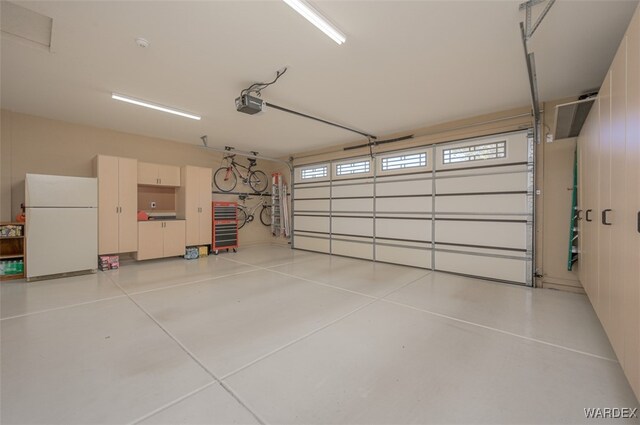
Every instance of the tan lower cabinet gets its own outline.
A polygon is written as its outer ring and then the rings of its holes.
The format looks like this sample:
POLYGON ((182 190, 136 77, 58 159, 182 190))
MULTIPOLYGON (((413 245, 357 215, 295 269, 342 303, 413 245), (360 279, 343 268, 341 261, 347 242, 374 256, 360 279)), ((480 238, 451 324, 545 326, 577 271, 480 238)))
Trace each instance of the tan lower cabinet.
POLYGON ((580 257, 579 261, 580 279, 609 339, 621 366, 636 395, 640 400, 640 189, 640 79, 640 6, 635 14, 599 92, 598 98, 589 115, 578 139, 578 147, 580 154, 580 189, 579 208, 584 211, 580 225, 580 257))
POLYGON ((138 250, 136 256, 136 260, 143 260, 156 258, 160 258, 184 255, 185 249, 185 224, 184 220, 169 220, 167 221, 146 221, 138 223, 138 250))
POLYGON ((181 256, 185 254, 185 221, 182 220, 178 221, 164 221, 163 238, 163 257, 177 256, 181 256))
POLYGON ((164 222, 158 221, 150 221, 146 222, 138 222, 138 249, 136 259, 140 260, 164 257, 164 237, 163 226, 164 222))

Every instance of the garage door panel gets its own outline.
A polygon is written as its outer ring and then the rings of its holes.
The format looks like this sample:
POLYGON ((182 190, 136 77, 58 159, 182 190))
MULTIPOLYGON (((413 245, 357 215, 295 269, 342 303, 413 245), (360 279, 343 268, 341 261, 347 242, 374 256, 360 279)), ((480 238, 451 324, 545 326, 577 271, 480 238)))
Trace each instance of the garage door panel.
POLYGON ((376 198, 376 211, 381 213, 390 212, 398 212, 407 213, 411 212, 422 213, 428 213, 432 211, 432 199, 429 195, 428 197, 412 197, 376 198))
POLYGON ((332 217, 332 233, 367 236, 373 236, 373 221, 371 218, 349 217, 332 217))
POLYGON ((294 215, 294 231, 303 231, 305 230, 315 232, 321 232, 328 233, 330 230, 330 218, 325 216, 310 216, 294 215))
POLYGON ((294 240, 294 248, 326 253, 330 253, 330 242, 329 238, 311 237, 301 235, 296 232, 294 240))
POLYGON ((338 239, 339 240, 334 239, 332 242, 332 254, 341 255, 351 257, 361 258, 370 260, 373 259, 373 245, 371 241, 365 241, 361 242, 357 241, 346 241, 338 239))
POLYGON ((380 245, 376 245, 375 249, 376 255, 376 260, 385 262, 429 269, 431 268, 431 249, 421 249, 405 247, 390 246, 380 245))
POLYGON ((312 200, 296 199, 294 202, 294 206, 295 210, 299 212, 310 211, 325 211, 329 212, 330 206, 330 200, 312 200))
POLYGON ((363 199, 339 199, 333 198, 331 209, 336 213, 343 212, 373 212, 373 198, 363 199))
POLYGON ((360 197, 373 197, 374 192, 372 183, 368 183, 364 184, 361 182, 356 184, 344 185, 344 184, 332 186, 332 195, 334 198, 349 197, 357 196, 360 197))
POLYGON ((330 187, 326 186, 327 187, 306 187, 300 188, 296 187, 294 192, 296 201, 297 199, 320 198, 324 198, 328 199, 330 196, 330 187))
POLYGON ((461 177, 453 177, 439 178, 437 181, 437 194, 456 193, 493 192, 518 191, 527 190, 527 172, 519 172, 517 173, 492 174, 461 177))
POLYGON ((432 192, 432 183, 431 178, 427 180, 392 181, 379 180, 376 186, 376 196, 386 196, 409 195, 430 195, 432 192))
POLYGON ((526 284, 527 264, 526 260, 522 259, 501 258, 478 255, 472 255, 460 253, 435 251, 435 258, 436 270, 447 271, 475 276, 508 281, 526 284))
POLYGON ((376 221, 376 237, 398 239, 425 241, 431 241, 431 229, 432 225, 430 220, 394 219, 378 219, 376 221))
POLYGON ((526 249, 527 245, 527 223, 513 222, 460 221, 458 220, 436 220, 436 238, 438 243, 443 242, 463 244, 521 249, 526 249))
POLYGON ((528 214, 528 209, 527 194, 499 194, 497 195, 465 195, 443 196, 436 196, 436 212, 453 212, 476 213, 487 213, 528 214))

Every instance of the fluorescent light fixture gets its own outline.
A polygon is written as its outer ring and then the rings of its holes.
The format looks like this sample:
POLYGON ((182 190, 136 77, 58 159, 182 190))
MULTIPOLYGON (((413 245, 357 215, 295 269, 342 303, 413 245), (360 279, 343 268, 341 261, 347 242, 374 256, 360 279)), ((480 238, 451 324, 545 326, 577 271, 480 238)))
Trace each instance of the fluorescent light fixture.
POLYGON ((200 120, 202 117, 195 115, 189 113, 164 106, 156 104, 151 103, 143 100, 133 98, 116 93, 112 93, 112 99, 118 100, 129 103, 144 107, 177 115, 196 120, 200 120))
POLYGON ((308 3, 303 0, 282 0, 288 5, 331 38, 339 45, 343 44, 346 40, 346 36, 342 33, 308 3))

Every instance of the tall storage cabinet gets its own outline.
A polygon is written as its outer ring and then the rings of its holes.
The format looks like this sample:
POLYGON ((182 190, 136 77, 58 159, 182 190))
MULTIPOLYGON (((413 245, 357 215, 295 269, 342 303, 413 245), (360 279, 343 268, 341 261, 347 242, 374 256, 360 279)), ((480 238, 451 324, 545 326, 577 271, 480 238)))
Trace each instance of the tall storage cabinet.
POLYGON ((211 196, 212 170, 208 168, 197 167, 193 166, 183 166, 181 172, 181 186, 178 192, 178 205, 177 218, 185 219, 186 227, 186 245, 208 245, 212 243, 212 217, 211 196))
POLYGON ((95 174, 98 178, 98 254, 110 254, 137 251, 137 187, 138 161, 134 159, 100 155, 94 159, 95 174))
POLYGON ((584 212, 580 226, 582 233, 580 241, 580 279, 611 343, 617 357, 636 395, 640 400, 640 139, 640 8, 638 8, 599 92, 598 98, 587 119, 579 137, 578 146, 580 153, 580 207, 584 212))

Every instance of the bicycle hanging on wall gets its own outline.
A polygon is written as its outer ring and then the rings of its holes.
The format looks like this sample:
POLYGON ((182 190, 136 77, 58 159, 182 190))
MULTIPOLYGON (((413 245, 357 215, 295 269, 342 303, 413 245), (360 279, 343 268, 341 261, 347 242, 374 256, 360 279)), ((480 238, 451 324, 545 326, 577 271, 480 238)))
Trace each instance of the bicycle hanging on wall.
POLYGON ((253 205, 249 206, 246 205, 246 199, 253 199, 246 195, 239 195, 240 202, 237 207, 237 211, 238 229, 242 228, 245 224, 253 221, 257 210, 261 208, 259 215, 261 223, 266 226, 271 226, 271 206, 267 200, 267 198, 261 196, 259 202, 253 205))
MULTIPOLYGON (((235 161, 235 154, 226 154, 222 160, 227 163, 214 172, 214 185, 222 192, 230 192, 234 190, 239 178, 244 185, 248 185, 255 193, 262 193, 268 188, 268 179, 265 173, 259 170, 254 170, 258 161, 254 158, 248 158, 249 166, 245 166, 235 161), (244 173, 241 169, 245 169, 244 173)), ((252 153, 257 155, 257 151, 252 153)))

